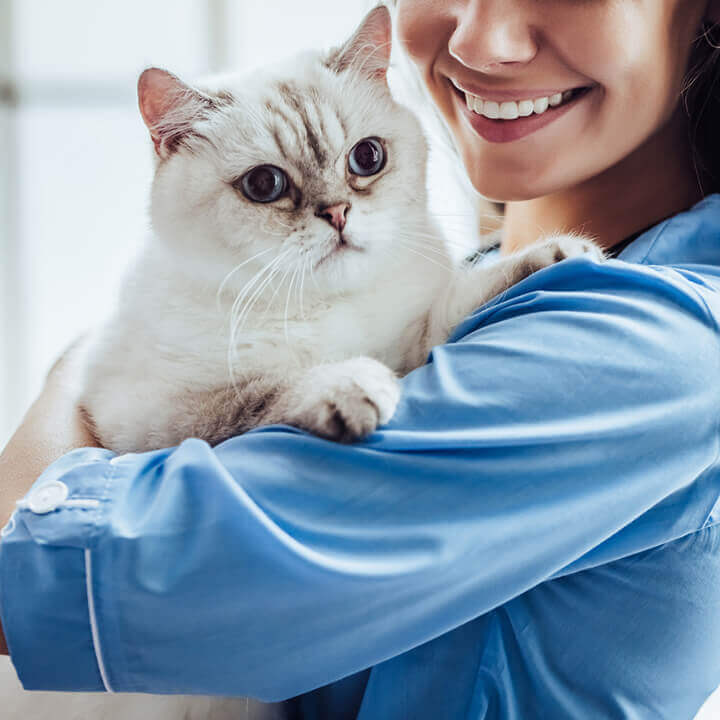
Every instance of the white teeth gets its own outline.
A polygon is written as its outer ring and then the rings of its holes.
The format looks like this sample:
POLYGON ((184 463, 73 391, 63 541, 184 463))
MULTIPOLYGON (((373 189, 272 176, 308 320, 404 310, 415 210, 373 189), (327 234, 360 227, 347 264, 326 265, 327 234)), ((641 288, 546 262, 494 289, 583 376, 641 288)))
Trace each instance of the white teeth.
POLYGON ((548 109, 549 105, 549 98, 545 97, 538 99, 534 101, 534 112, 537 114, 542 114, 548 109))
POLYGON ((544 113, 551 107, 556 107, 574 97, 573 89, 547 96, 535 99, 529 99, 518 101, 508 101, 500 103, 480 98, 469 93, 465 92, 467 107, 474 112, 490 119, 512 120, 522 117, 528 117, 534 114, 540 115, 544 113))
POLYGON ((532 100, 524 100, 518 103, 519 116, 526 117, 532 115, 534 111, 534 104, 532 100))
POLYGON ((515 102, 503 102, 500 106, 500 119, 509 120, 517 119, 519 116, 518 104, 515 102))
POLYGON ((482 113, 484 116, 490 119, 498 119, 500 116, 500 106, 497 102, 491 101, 484 101, 482 113))

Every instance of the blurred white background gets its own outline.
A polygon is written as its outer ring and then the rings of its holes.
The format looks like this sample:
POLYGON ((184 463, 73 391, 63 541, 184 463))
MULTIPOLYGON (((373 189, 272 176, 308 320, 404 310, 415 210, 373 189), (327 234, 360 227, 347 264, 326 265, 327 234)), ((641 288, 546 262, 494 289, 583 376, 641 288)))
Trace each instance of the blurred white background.
MULTIPOLYGON (((40 386, 53 360, 72 339, 108 313, 124 266, 147 231, 146 203, 152 168, 150 144, 136 107, 135 86, 139 71, 150 65, 161 65, 189 79, 219 70, 239 69, 268 62, 301 48, 331 46, 350 32, 373 0, 128 0, 70 0, 61 3, 44 0, 0 0, 0 449, 4 446, 40 386)), ((462 213, 470 210, 446 166, 453 158, 440 158, 433 172, 444 212, 462 213)), ((709 703, 698 718, 720 720, 720 697, 709 703)), ((450 229, 460 234, 462 221, 450 229)))

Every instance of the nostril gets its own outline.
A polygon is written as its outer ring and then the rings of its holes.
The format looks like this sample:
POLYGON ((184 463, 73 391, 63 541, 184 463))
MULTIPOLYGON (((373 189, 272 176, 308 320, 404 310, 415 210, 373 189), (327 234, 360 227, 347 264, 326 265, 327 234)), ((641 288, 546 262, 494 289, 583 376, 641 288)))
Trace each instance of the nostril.
POLYGON ((339 231, 342 231, 346 225, 348 212, 351 207, 349 203, 337 203, 332 205, 318 207, 316 215, 324 219, 335 228, 339 231))

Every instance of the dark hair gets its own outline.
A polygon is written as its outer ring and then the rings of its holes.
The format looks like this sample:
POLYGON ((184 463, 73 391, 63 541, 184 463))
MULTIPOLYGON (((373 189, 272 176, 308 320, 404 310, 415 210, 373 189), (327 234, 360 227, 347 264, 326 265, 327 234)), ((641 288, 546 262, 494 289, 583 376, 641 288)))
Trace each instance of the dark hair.
POLYGON ((683 104, 689 119, 689 131, 695 169, 700 187, 704 195, 720 191, 720 25, 715 23, 704 23, 699 36, 694 42, 692 46, 687 74, 682 94, 683 104))

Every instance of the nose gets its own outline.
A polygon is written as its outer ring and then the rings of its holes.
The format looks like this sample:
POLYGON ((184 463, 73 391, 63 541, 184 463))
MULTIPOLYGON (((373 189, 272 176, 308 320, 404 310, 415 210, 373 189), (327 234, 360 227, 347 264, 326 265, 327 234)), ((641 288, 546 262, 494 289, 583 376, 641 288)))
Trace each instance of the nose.
POLYGON ((511 0, 472 0, 459 11, 456 27, 449 41, 448 48, 450 55, 459 62, 470 69, 482 72, 492 72, 530 62, 538 53, 537 40, 538 32, 534 10, 528 9, 527 4, 511 0))
POLYGON ((340 232, 345 228, 347 220, 347 215, 351 205, 348 203, 338 203, 328 206, 319 206, 316 212, 316 216, 324 219, 340 232))

